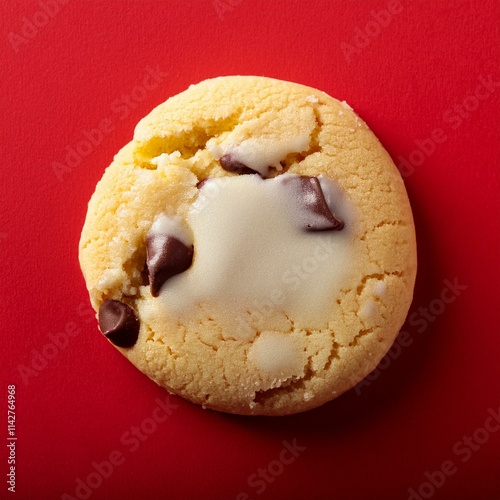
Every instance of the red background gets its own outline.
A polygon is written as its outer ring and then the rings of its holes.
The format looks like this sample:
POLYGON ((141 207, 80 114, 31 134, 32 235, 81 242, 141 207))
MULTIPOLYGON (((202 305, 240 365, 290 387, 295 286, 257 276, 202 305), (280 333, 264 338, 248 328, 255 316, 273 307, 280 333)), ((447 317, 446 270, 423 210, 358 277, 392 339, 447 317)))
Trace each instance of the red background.
MULTIPOLYGON (((7 384, 16 384, 16 498, 61 498, 64 493, 76 497, 77 480, 87 481, 94 462, 103 463, 116 450, 124 462, 87 495, 92 499, 235 499, 241 491, 253 499, 407 499, 410 488, 437 499, 500 499, 500 433, 489 419, 488 431, 483 430, 490 411, 499 413, 500 385, 498 292, 499 274, 500 63, 499 1, 404 1, 388 19, 378 12, 395 6, 389 1, 277 1, 255 0, 114 2, 72 0, 48 18, 42 7, 54 1, 20 2, 4 1, 0 4, 2 147, 1 175, 2 223, 0 230, 2 345, 0 400, 0 471, 6 477, 7 384), (265 75, 317 87, 350 104, 379 137, 397 163, 413 160, 403 170, 417 225, 419 267, 412 320, 403 327, 412 342, 363 385, 319 409, 304 414, 282 418, 248 418, 208 412, 173 396, 169 402, 179 406, 133 451, 121 440, 135 426, 150 425, 158 399, 167 394, 134 368, 99 333, 95 321, 84 315, 89 301, 77 260, 77 246, 88 200, 115 152, 130 140, 136 122, 163 100, 208 77, 233 74, 265 75), (74 148, 105 120, 105 134, 94 133, 95 144, 79 163, 56 175, 55 162, 64 163, 69 148, 74 148), (284 441, 302 447, 293 464, 278 464, 284 441), (447 280, 465 287, 451 304, 440 301, 447 280), (158 86, 143 93, 139 88, 149 68, 157 71, 158 86), (54 335, 65 330, 75 334, 57 353, 50 346, 54 335), (270 467, 271 476, 261 484, 250 479, 270 467), (454 473, 448 476, 435 472, 451 459, 454 473), (488 90, 478 89, 480 100, 474 97, 482 78, 490 81, 488 90)), ((7 484, 2 480, 0 496, 8 497, 7 484)))

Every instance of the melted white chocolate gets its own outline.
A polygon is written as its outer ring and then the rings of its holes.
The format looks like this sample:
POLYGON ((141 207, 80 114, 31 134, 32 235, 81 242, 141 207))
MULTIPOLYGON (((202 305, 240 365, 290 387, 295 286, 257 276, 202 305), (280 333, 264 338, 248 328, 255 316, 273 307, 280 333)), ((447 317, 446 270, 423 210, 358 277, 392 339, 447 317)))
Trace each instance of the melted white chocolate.
POLYGON ((259 173, 264 177, 268 175, 269 167, 276 168, 279 172, 282 168, 280 161, 291 153, 306 151, 309 147, 310 137, 306 132, 302 134, 294 137, 277 139, 273 138, 252 137, 241 141, 236 145, 226 144, 222 146, 217 146, 207 145, 216 159, 220 159, 224 154, 228 154, 232 160, 240 163, 259 173))
MULTIPOLYGON (((187 246, 191 246, 193 243, 192 236, 180 217, 176 215, 170 217, 165 214, 160 214, 155 220, 150 229, 149 233, 150 235, 157 234, 167 234, 177 239, 187 246)), ((158 252, 162 251, 158 248, 158 252)))
POLYGON ((311 142, 311 135, 317 124, 312 106, 304 106, 300 107, 288 106, 278 112, 252 120, 238 126, 221 141, 219 138, 212 138, 207 143, 207 148, 218 161, 222 156, 228 155, 232 161, 238 162, 244 165, 266 177, 269 172, 269 166, 279 171, 283 169, 280 162, 292 153, 300 153, 308 150, 311 142))
POLYGON ((345 276, 351 273, 354 213, 350 203, 339 186, 329 179, 319 178, 327 202, 334 213, 346 223, 341 231, 306 232, 301 225, 303 208, 296 196, 296 191, 283 181, 293 174, 284 174, 273 179, 264 180, 256 175, 231 176, 208 180, 201 188, 198 199, 190 210, 187 221, 193 234, 194 256, 192 266, 186 271, 170 279, 162 288, 158 298, 169 317, 189 315, 203 304, 204 310, 224 311, 229 323, 235 324, 237 318, 250 309, 271 316, 275 312, 284 314, 300 328, 324 328, 333 303, 342 285, 345 276))

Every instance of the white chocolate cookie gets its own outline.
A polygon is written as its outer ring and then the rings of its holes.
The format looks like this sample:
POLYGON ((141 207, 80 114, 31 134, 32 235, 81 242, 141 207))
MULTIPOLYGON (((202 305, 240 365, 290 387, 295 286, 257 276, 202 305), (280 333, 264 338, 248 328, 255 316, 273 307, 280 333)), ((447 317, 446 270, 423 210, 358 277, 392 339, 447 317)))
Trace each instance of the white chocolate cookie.
POLYGON ((364 123, 348 105, 310 87, 263 77, 233 76, 204 81, 159 105, 137 125, 132 142, 125 146, 107 169, 91 199, 80 243, 80 262, 101 331, 138 368, 163 387, 205 407, 233 413, 253 415, 284 415, 312 409, 342 394, 374 369, 391 345, 405 319, 412 297, 416 271, 416 244, 411 210, 402 179, 388 154, 364 123))

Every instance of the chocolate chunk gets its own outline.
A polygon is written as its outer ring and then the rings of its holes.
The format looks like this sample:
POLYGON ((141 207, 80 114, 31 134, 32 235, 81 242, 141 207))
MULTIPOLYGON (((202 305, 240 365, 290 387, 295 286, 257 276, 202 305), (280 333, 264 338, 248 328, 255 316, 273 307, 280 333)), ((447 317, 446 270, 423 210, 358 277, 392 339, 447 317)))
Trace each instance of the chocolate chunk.
POLYGON ((134 346, 138 338, 140 324, 134 309, 121 301, 108 299, 101 304, 98 315, 99 327, 101 331, 114 345, 125 348, 134 346))
POLYGON ((257 174, 259 173, 253 170, 242 163, 235 160, 228 154, 226 154, 221 157, 219 161, 222 168, 227 171, 232 172, 239 174, 257 174))
POLYGON ((319 181, 317 177, 301 176, 290 178, 286 178, 285 183, 293 182, 297 190, 299 203, 304 207, 303 222, 305 231, 341 230, 345 224, 333 214, 327 204, 319 181))
POLYGON ((196 187, 199 189, 201 189, 204 184, 211 179, 208 177, 200 181, 196 184, 196 187))
POLYGON ((154 297, 157 297, 162 286, 169 278, 186 270, 191 266, 193 257, 193 246, 187 246, 176 238, 165 234, 157 233, 153 233, 147 237, 147 267, 149 271, 149 277, 151 293, 154 297))

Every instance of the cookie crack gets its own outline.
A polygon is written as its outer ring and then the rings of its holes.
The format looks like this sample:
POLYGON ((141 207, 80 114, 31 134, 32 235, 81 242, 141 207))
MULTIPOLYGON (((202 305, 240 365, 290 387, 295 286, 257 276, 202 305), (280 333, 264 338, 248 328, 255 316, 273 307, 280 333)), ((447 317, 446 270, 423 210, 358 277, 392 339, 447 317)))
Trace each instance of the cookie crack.
POLYGON ((154 343, 159 344, 163 346, 167 349, 169 355, 175 360, 178 356, 171 349, 169 345, 164 342, 164 340, 156 336, 156 335, 152 328, 146 323, 145 323, 143 319, 142 325, 143 324, 145 329, 147 332, 147 337, 145 338, 145 342, 148 343, 154 343))
POLYGON ((382 280, 388 276, 394 276, 401 277, 405 274, 401 271, 386 271, 381 273, 375 273, 369 274, 364 276, 359 284, 356 289, 356 294, 357 296, 361 295, 368 281, 372 279, 382 280))
POLYGON ((374 327, 370 327, 370 328, 360 330, 358 333, 348 345, 351 347, 354 347, 358 345, 360 340, 361 339, 366 336, 372 333, 375 329, 374 327))
POLYGON ((284 315, 286 319, 290 324, 290 332, 293 332, 295 329, 295 324, 294 320, 291 319, 289 315, 285 313, 284 315))
POLYGON ((219 351, 218 350, 218 347, 211 344, 205 341, 200 338, 198 339, 200 343, 210 348, 215 352, 219 351))
POLYGON ((406 227, 407 225, 403 220, 397 219, 399 220, 386 220, 382 221, 375 225, 372 229, 375 229, 384 226, 389 226, 387 225, 396 226, 401 226, 406 227))
POLYGON ((374 232, 378 229, 382 227, 392 226, 395 227, 406 227, 409 225, 402 220, 383 220, 370 228, 366 230, 366 232, 362 235, 360 239, 361 241, 365 241, 368 234, 374 232))
POLYGON ((151 161, 162 154, 171 154, 177 151, 180 153, 182 159, 189 159, 195 156, 198 151, 205 149, 207 142, 211 139, 225 132, 231 132, 238 124, 241 111, 237 111, 228 117, 220 119, 216 119, 211 123, 200 126, 196 126, 169 136, 156 136, 139 145, 134 152, 134 160, 136 165, 141 168, 155 170, 158 166, 151 161))
POLYGON ((278 175, 281 175, 289 170, 293 166, 299 165, 308 157, 316 153, 321 153, 323 149, 319 141, 319 136, 322 126, 322 122, 317 107, 311 106, 315 117, 316 125, 311 133, 309 147, 306 151, 289 153, 280 163, 281 167, 280 171, 273 169, 269 172, 269 177, 274 177, 278 175))
POLYGON ((340 359, 339 350, 341 346, 336 342, 332 339, 332 347, 331 347, 329 356, 323 368, 323 371, 328 371, 330 368, 332 364, 334 359, 340 359))
POLYGON ((304 375, 300 377, 292 377, 285 381, 278 387, 256 391, 252 400, 254 404, 266 406, 275 398, 280 398, 285 394, 293 393, 298 389, 306 389, 306 383, 314 377, 316 373, 312 368, 312 355, 308 356, 304 371, 304 375))

